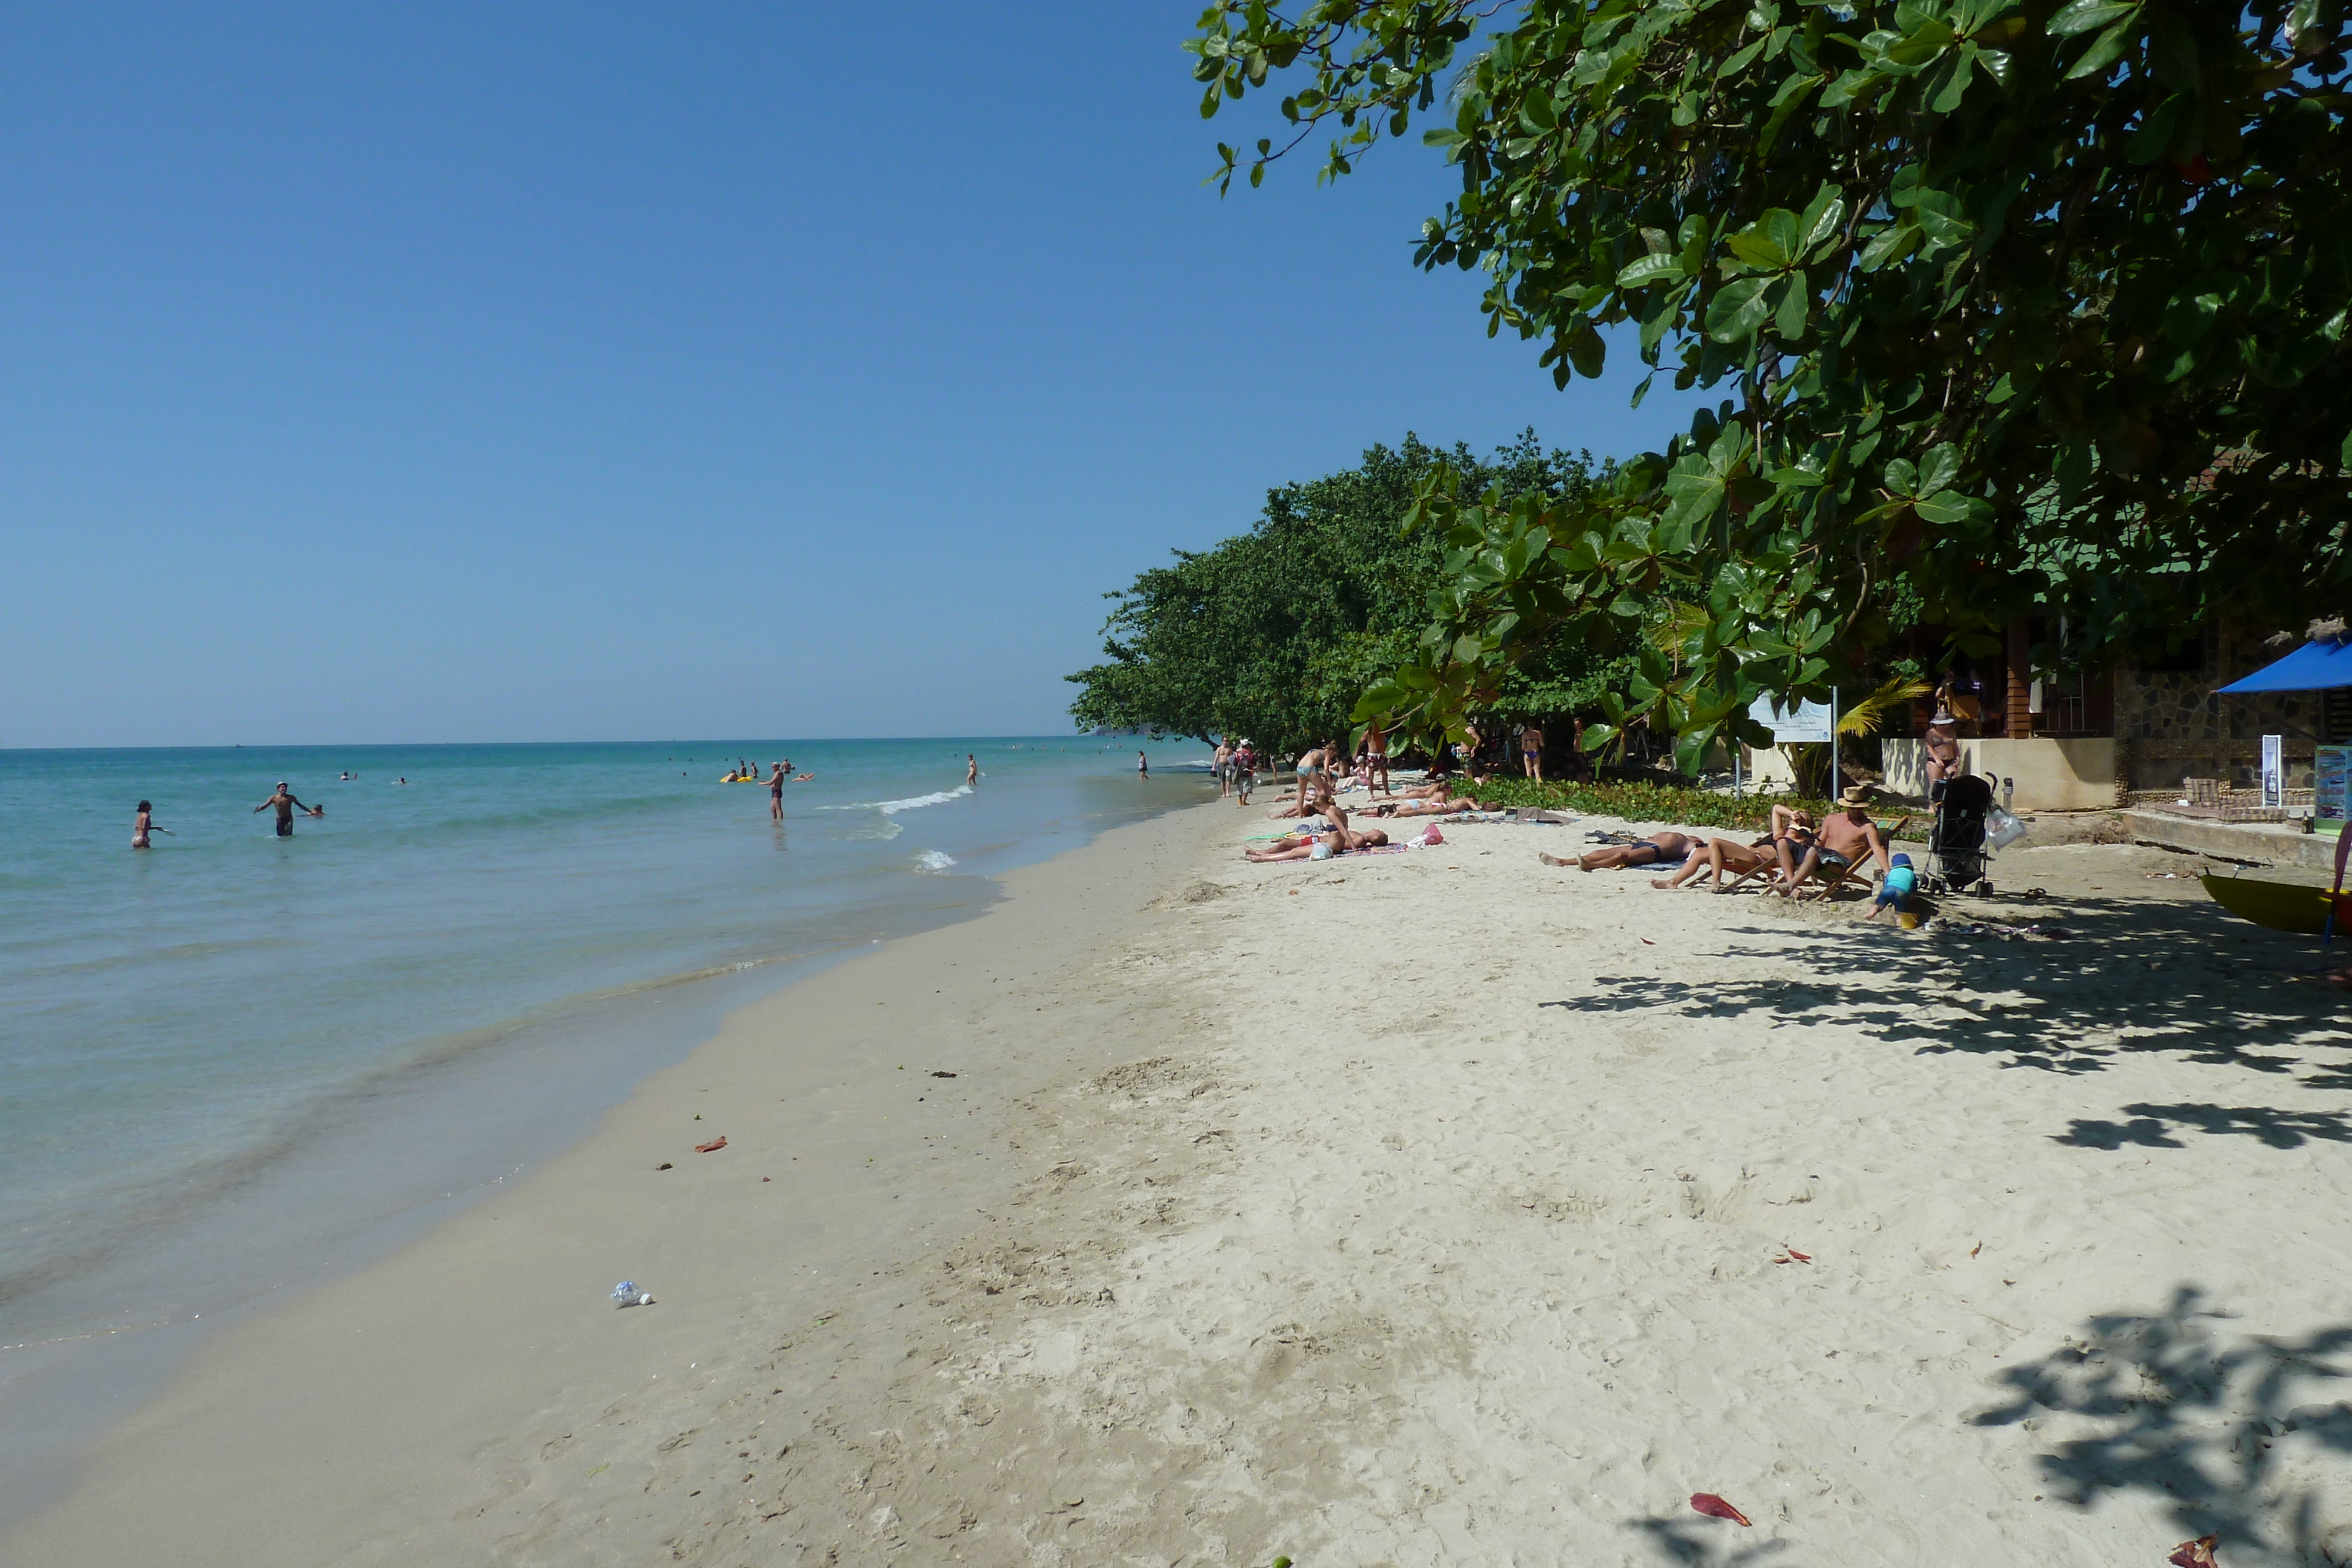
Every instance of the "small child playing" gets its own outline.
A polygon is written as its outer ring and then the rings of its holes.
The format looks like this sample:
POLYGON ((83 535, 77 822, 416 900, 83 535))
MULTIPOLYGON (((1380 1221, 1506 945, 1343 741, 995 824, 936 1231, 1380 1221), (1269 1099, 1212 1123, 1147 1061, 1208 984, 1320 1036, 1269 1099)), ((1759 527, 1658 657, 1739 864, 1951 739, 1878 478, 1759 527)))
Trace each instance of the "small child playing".
POLYGON ((1891 857, 1890 868, 1883 879, 1872 907, 1864 918, 1873 920, 1882 910, 1892 907, 1899 915, 1906 910, 1917 885, 1916 873, 1907 854, 1897 852, 1891 857))

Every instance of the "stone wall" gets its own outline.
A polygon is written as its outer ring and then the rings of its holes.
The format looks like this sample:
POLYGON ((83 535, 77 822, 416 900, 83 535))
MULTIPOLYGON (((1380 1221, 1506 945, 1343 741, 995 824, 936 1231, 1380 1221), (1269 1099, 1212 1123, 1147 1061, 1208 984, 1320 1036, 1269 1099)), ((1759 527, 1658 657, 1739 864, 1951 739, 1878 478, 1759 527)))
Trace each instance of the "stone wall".
POLYGON ((2284 737, 2288 788, 2308 788, 2313 747, 2320 731, 2321 693, 2292 693, 2251 696, 2217 696, 2216 689, 2283 656, 2293 645, 2264 646, 2271 630, 2225 623, 2207 640, 2205 658, 2195 671, 2157 673, 2120 668, 2114 678, 2118 790, 2172 789, 2188 777, 2211 777, 2240 784, 2259 782, 2261 737, 2269 733, 2284 737))

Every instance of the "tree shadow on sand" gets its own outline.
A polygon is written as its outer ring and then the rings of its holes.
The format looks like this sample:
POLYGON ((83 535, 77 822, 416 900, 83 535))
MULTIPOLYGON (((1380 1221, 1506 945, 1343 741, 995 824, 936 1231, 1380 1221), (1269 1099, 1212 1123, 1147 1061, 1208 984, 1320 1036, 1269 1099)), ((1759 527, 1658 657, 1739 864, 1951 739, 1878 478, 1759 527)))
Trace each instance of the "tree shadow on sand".
MULTIPOLYGON (((1664 975, 1596 976, 1594 993, 1539 1004, 1586 1016, 1664 1009, 1689 1017, 1748 1019, 1770 1029, 1836 1022, 1925 1054, 1977 1055, 2002 1067, 2078 1076, 2100 1073, 2131 1054, 2159 1053, 2318 1090, 2352 1090, 2352 1059, 2314 1054, 2352 1051, 2341 994, 2298 980, 2292 972, 2312 964, 2316 946, 2245 925, 2209 904, 2089 899, 2029 917, 2063 925, 2065 937, 2011 939, 1961 932, 1950 918, 1916 934, 1847 920, 1737 925, 1723 931, 1725 956, 1769 957, 1799 969, 1793 977, 1695 983, 1664 975)), ((2347 1114, 2237 1103, 2124 1107, 2132 1121, 2077 1121, 2059 1140, 2085 1148, 2180 1147, 2176 1132, 2255 1137, 2272 1148, 2294 1148, 2309 1141, 2352 1142, 2347 1114)))
POLYGON ((2344 1489, 2345 1455, 2352 1455, 2352 1369, 2333 1361, 2352 1350, 2352 1325, 2336 1325, 2294 1339, 2232 1333, 2227 1315, 2208 1309, 2196 1290, 2183 1287, 2161 1312, 2095 1316, 2058 1351, 2000 1375, 2014 1398, 1969 1418, 1978 1426, 2018 1426, 2057 1440, 2039 1457, 2040 1469, 2055 1497, 2080 1505, 2136 1491, 2163 1502, 2180 1538, 2215 1534, 2224 1563, 2327 1564, 2352 1562, 2352 1492, 2344 1489), (2322 1476, 2336 1481, 2335 1496, 2322 1494, 2322 1476))
POLYGON ((2132 1146, 2176 1148, 2187 1146, 2169 1134, 2178 1127, 2206 1134, 2251 1135, 2273 1148, 2293 1149, 2313 1141, 2352 1143, 2352 1124, 2342 1112, 2290 1112, 2255 1106, 2222 1106, 2208 1103, 2127 1104, 2121 1109, 2135 1119, 2126 1123, 2077 1118, 2057 1143, 2111 1151, 2132 1146))
POLYGON ((1761 1568, 1788 1548, 1788 1542, 1772 1540, 1754 1541, 1752 1544, 1740 1544, 1738 1537, 1747 1533, 1732 1521, 1684 1516, 1643 1518, 1629 1521, 1630 1527, 1646 1535, 1651 1546, 1668 1563, 1700 1568, 1761 1568))

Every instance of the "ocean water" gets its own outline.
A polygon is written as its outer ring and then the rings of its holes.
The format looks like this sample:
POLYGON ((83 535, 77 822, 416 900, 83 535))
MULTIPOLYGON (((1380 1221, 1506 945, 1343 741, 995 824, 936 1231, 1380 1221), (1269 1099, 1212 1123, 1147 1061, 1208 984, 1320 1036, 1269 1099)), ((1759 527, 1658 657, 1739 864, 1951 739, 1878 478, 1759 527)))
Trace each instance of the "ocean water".
POLYGON ((1038 738, 0 752, 0 1392, 45 1349, 190 1322, 349 1256, 359 1237, 386 1237, 575 1137, 638 1078, 682 1054, 728 1009, 817 964, 985 907, 992 873, 1071 847, 1106 827, 1202 798, 1205 776, 1174 767, 1203 747, 1154 747, 1155 778, 1137 779, 1132 744, 1038 738), (814 778, 786 786, 784 822, 771 823, 766 789, 718 781, 734 759, 786 758, 814 778), (327 813, 281 840, 257 805, 279 779, 327 813), (134 806, 146 798, 168 834, 144 852, 129 848, 134 806), (968 752, 983 768, 977 789, 963 784, 968 752))

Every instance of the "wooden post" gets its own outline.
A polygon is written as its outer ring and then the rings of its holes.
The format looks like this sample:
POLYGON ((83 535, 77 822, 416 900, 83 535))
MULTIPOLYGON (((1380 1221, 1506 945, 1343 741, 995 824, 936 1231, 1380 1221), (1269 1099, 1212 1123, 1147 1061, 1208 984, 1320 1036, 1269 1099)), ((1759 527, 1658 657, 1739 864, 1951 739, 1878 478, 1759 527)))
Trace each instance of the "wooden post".
POLYGON ((2011 739, 2028 738, 2032 734, 2032 716, 2029 709, 2031 639, 2030 623, 2020 618, 2008 624, 2006 641, 2006 691, 2004 735, 2011 739))

